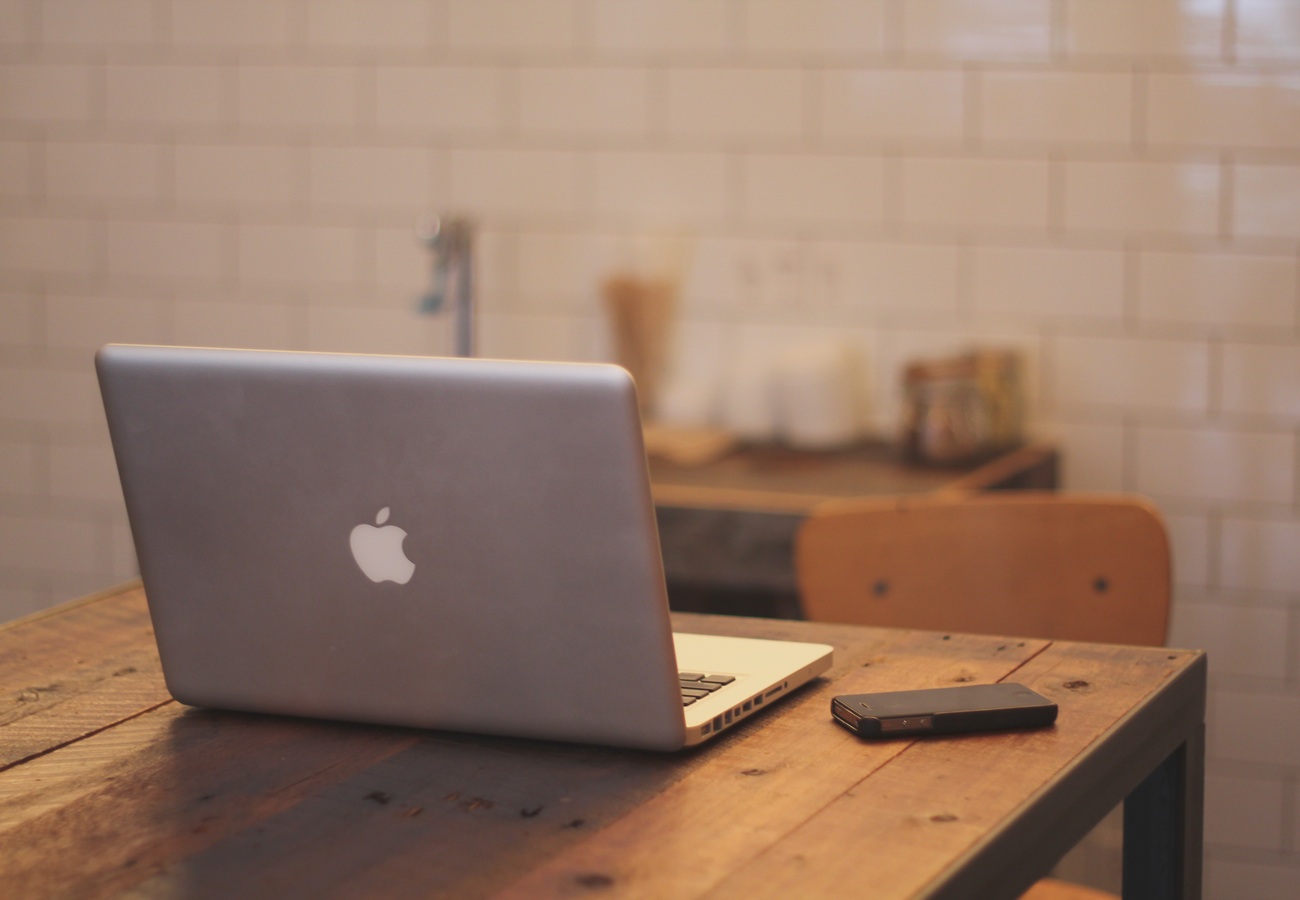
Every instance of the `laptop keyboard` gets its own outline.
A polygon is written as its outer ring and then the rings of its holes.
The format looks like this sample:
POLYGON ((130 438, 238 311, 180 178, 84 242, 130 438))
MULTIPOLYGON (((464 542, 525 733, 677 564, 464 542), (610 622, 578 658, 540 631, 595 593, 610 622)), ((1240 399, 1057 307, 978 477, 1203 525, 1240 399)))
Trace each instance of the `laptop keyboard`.
POLYGON ((734 676, 683 672, 679 672, 679 678, 683 707, 689 706, 698 700, 706 697, 723 687, 735 681, 734 676))

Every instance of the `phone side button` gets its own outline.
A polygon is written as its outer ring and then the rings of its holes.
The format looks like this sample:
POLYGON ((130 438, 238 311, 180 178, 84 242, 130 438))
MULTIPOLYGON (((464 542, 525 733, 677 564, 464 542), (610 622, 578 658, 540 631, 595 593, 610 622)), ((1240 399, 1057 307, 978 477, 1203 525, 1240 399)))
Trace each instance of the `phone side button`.
POLYGON ((933 726, 932 716, 915 716, 913 717, 898 717, 881 719, 881 732, 914 732, 931 730, 933 726))

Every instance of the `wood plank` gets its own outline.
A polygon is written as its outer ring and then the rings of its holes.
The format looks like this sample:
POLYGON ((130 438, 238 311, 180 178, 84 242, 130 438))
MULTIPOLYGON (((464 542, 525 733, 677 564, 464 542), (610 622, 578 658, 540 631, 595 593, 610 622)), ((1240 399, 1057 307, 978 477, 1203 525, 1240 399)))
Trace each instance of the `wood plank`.
MULTIPOLYGON (((1113 646, 1057 643, 1009 675, 1059 703, 1061 712, 1054 728, 1019 733, 958 736, 912 742, 887 765, 875 770, 733 875, 710 895, 717 897, 774 897, 829 894, 861 878, 860 860, 871 858, 871 885, 882 896, 924 896, 943 885, 941 873, 949 861, 962 858, 988 839, 991 828, 1020 811, 1087 748, 1155 690, 1196 661, 1198 654, 1113 646)), ((951 896, 1016 897, 1053 865, 1056 858, 1042 855, 1028 859, 1015 877, 996 883, 974 885, 964 877, 951 896)), ((1095 824, 1095 820, 1074 822, 1075 839, 1095 824)))
POLYGON ((135 581, 79 601, 0 625, 0 697, 22 690, 30 684, 58 678, 87 666, 99 666, 104 658, 152 644, 152 628, 143 591, 135 581))
POLYGON ((951 867, 935 889, 933 897, 961 900, 973 889, 994 895, 993 891, 1015 877, 1022 877, 1027 860, 1058 859, 1082 837, 1086 829, 1109 813, 1178 746, 1204 729, 1206 705, 1206 656, 1202 651, 1149 650, 1154 659, 1178 660, 1182 668, 1164 675, 1168 678, 1127 711, 1099 740, 1061 769, 1016 817, 1005 818, 951 867))
POLYGON ((136 889, 144 896, 205 896, 422 897, 432 895, 481 896, 623 816, 689 770, 680 757, 559 744, 429 734, 398 754, 322 787, 298 805, 233 834, 221 843, 169 866, 136 889))
POLYGON ((399 730, 190 710, 173 703, 0 773, 0 881, 13 896, 109 896, 127 888, 170 864, 299 804, 304 798, 415 743, 419 735, 399 730))
MULTIPOLYGON (((589 840, 554 858, 502 891, 505 897, 580 896, 596 885, 639 897, 699 896, 829 804, 869 772, 883 767, 908 747, 908 742, 867 744, 832 723, 829 716, 830 697, 836 693, 909 688, 997 680, 1014 671, 1046 646, 1041 642, 915 632, 875 632, 871 644, 831 683, 824 683, 787 700, 782 707, 723 736, 701 752, 700 764, 694 771, 589 840)), ((807 895, 800 890, 785 896, 807 895)))
MULTIPOLYGON (((480 895, 504 888, 518 873, 538 867, 550 857, 587 840, 724 751, 723 743, 693 753, 669 755, 421 732, 427 736, 417 744, 320 791, 303 802, 167 868, 134 889, 142 895, 171 896, 196 890, 217 895, 273 894, 290 884, 296 892, 325 896, 461 894, 480 895), (362 802, 377 791, 385 797, 382 804, 362 802)), ((806 640, 826 639, 844 645, 836 672, 857 670, 897 637, 890 632, 868 641, 855 629, 689 615, 675 617, 676 624, 704 633, 746 633, 775 637, 797 629, 806 640)), ((765 717, 782 715, 787 703, 774 707, 765 717)))
POLYGON ((79 602, 12 623, 0 631, 0 758, 0 770, 169 702, 162 675, 144 595, 138 584, 130 584, 79 602))
MULTIPOLYGON (((492 884, 540 862, 554 848, 576 842, 693 768, 692 757, 624 752, 190 710, 172 702, 92 732, 66 721, 78 702, 136 694, 122 676, 112 679, 114 659, 95 659, 93 635, 105 636, 105 645, 156 660, 141 593, 127 590, 61 611, 70 627, 40 634, 42 655, 28 664, 66 685, 58 700, 23 707, 24 716, 3 726, 4 744, 21 731, 76 734, 0 774, 0 840, 9 851, 0 865, 0 879, 27 894, 111 894, 124 888, 161 893, 208 883, 253 890, 269 876, 319 883, 326 894, 341 884, 366 883, 394 889, 417 872, 415 884, 492 884), (234 866, 243 876, 227 875, 233 859, 266 864, 234 866), (430 841, 448 843, 448 852, 429 855, 430 841), (487 858, 500 858, 504 865, 483 865, 487 858), (60 865, 75 854, 78 866, 60 865)), ((787 634, 790 623, 742 622, 731 617, 677 616, 678 625, 706 633, 787 634)), ((862 635, 840 626, 812 626, 810 639, 826 638, 846 647, 862 635)), ((0 646, 33 633, 28 627, 0 635, 0 646)))
POLYGON ((939 896, 1000 896, 1050 864, 1050 844, 1074 833, 1043 817, 1065 808, 1086 828, 1093 809, 1077 794, 1139 778, 1204 711, 1204 659, 1194 653, 677 614, 673 624, 681 630, 824 641, 838 648, 831 675, 697 751, 667 755, 186 709, 165 699, 151 709, 161 683, 140 689, 157 671, 112 675, 121 660, 153 652, 143 597, 129 591, 0 628, 0 676, 13 684, 59 683, 67 687, 35 693, 0 726, 0 747, 20 732, 40 750, 0 771, 0 882, 16 895, 279 896, 288 890, 325 896, 462 894, 573 895, 605 889, 644 896, 844 894, 864 857, 872 860, 872 892, 934 891, 939 896), (1049 732, 882 743, 863 742, 831 723, 827 708, 832 694, 1000 680, 1012 675, 1062 703, 1062 722, 1049 732), (1125 734, 1102 753, 1081 752, 1108 731, 1125 734), (13 655, 32 635, 44 654, 19 662, 13 655), (61 619, 74 623, 66 631, 31 626, 61 619), (110 650, 97 656, 101 631, 110 650))

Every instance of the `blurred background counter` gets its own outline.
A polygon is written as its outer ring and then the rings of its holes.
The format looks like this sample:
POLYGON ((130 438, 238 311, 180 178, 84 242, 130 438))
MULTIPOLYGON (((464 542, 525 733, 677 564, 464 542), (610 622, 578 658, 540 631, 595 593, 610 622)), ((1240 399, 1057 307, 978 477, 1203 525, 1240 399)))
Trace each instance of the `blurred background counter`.
POLYGON ((894 443, 865 442, 843 450, 813 453, 772 446, 746 446, 705 465, 685 466, 651 455, 651 478, 671 606, 674 610, 788 618, 801 618, 793 564, 793 544, 796 531, 808 512, 819 503, 846 498, 941 491, 1055 489, 1058 485, 1058 452, 1054 446, 1033 443, 976 463, 946 468, 906 462, 894 443))

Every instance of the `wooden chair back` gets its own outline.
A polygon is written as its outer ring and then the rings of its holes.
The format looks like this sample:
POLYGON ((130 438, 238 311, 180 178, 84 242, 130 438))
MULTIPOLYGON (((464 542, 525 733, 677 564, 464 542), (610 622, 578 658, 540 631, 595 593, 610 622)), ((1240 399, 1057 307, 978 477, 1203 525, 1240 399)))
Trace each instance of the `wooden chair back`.
POLYGON ((1140 645, 1161 645, 1166 641, 1170 600, 1170 551, 1165 527, 1157 511, 1147 502, 1132 497, 1040 492, 1002 492, 835 501, 817 508, 802 526, 796 540, 796 571, 805 614, 810 620, 868 625, 1140 645))

